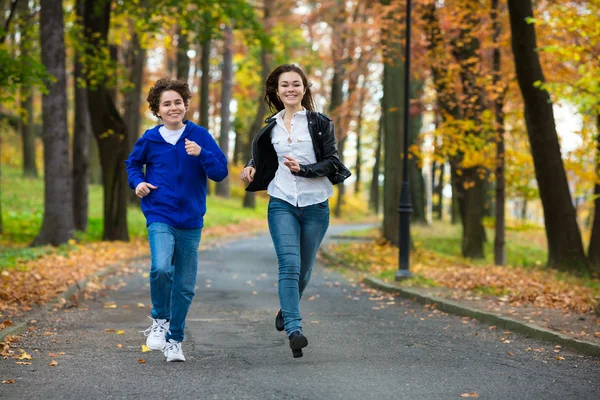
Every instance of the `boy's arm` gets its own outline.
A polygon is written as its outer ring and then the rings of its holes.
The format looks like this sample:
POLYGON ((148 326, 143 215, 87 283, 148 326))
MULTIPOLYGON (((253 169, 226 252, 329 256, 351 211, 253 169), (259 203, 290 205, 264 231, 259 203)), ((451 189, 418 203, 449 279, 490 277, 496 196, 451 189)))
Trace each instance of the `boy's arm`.
POLYGON ((228 163, 227 158, 222 151, 212 136, 205 129, 203 132, 202 149, 199 155, 202 165, 207 174, 208 178, 214 181, 219 182, 226 178, 228 174, 228 163))

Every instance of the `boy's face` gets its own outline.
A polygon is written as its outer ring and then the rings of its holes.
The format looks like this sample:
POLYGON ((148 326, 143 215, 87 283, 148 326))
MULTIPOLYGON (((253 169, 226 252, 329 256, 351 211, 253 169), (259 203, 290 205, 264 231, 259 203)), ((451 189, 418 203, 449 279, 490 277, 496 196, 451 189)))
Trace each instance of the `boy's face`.
POLYGON ((180 126, 184 118, 187 109, 180 94, 173 90, 163 91, 160 97, 158 115, 163 121, 166 126, 180 126))

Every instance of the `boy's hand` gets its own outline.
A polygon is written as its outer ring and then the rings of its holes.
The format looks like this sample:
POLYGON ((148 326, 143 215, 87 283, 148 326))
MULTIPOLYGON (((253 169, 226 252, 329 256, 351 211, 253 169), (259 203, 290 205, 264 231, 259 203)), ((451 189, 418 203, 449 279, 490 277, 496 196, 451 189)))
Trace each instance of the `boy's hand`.
POLYGON ((138 184, 135 190, 135 194, 140 198, 142 198, 146 196, 150 193, 151 190, 157 189, 157 187, 149 183, 145 182, 140 182, 142 183, 138 184))
POLYGON ((191 141, 186 138, 185 141, 185 148, 188 155, 197 156, 199 155, 202 149, 196 142, 192 141, 191 141))

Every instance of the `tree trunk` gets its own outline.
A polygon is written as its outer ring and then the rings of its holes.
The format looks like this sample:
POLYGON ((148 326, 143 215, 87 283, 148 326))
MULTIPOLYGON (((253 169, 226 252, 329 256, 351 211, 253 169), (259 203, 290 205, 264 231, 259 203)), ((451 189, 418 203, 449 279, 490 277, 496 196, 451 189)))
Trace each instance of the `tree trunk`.
POLYGON ((562 160, 551 101, 547 91, 533 85, 537 82, 545 82, 537 51, 535 25, 527 22, 527 18, 533 17, 531 0, 508 0, 512 38, 512 45, 515 61, 517 79, 524 99, 527 130, 541 199, 543 207, 549 253, 548 265, 559 269, 583 271, 587 269, 587 260, 584 255, 581 237, 562 160))
MULTIPOLYGON (((270 72, 270 58, 269 51, 265 43, 261 43, 261 88, 258 103, 259 104, 255 118, 245 140, 246 144, 243 148, 242 160, 249 160, 252 156, 252 149, 251 144, 254 136, 258 133, 262 126, 267 109, 267 104, 263 101, 264 93, 264 86, 270 72)), ((272 9, 274 0, 265 0, 263 12, 263 24, 266 36, 270 33, 272 28, 271 9, 272 9)), ((243 201, 243 207, 255 209, 256 204, 256 192, 246 192, 243 201)))
POLYGON ((441 221, 443 218, 443 190, 445 183, 445 169, 446 163, 441 163, 439 167, 439 174, 436 187, 434 193, 438 196, 436 196, 438 201, 433 212, 437 212, 437 219, 441 221))
MULTIPOLYGON (((35 153, 35 134, 33 122, 34 118, 33 101, 33 88, 21 85, 20 95, 21 103, 21 107, 26 113, 25 117, 20 120, 20 131, 22 140, 23 174, 24 177, 38 177, 35 153)), ((31 34, 32 15, 26 1, 20 1, 17 6, 20 19, 20 24, 19 28, 20 36, 19 47, 22 59, 26 59, 31 56, 32 46, 35 41, 31 34)))
POLYGON ((501 30, 501 26, 498 20, 498 0, 492 0, 492 6, 491 15, 493 23, 493 41, 494 45, 493 58, 493 88, 497 90, 498 96, 494 101, 494 107, 496 126, 497 141, 496 164, 495 177, 496 177, 495 200, 495 230, 494 255, 495 265, 501 266, 506 264, 505 239, 505 152, 504 129, 503 96, 498 89, 500 82, 501 52, 500 53, 499 41, 501 30))
MULTIPOLYGON (((97 139, 102 169, 102 175, 104 190, 104 225, 103 240, 121 240, 128 241, 127 220, 127 177, 124 162, 128 153, 128 138, 126 126, 112 99, 110 90, 103 87, 93 87, 88 78, 88 104, 93 132, 97 139)), ((99 4, 98 0, 85 0, 85 26, 89 41, 97 50, 106 44, 110 23, 110 1, 104 0, 99 4)))
MULTIPOLYGON (((404 128, 402 122, 404 118, 404 85, 403 81, 405 65, 402 61, 403 48, 401 44, 403 37, 403 32, 395 27, 403 24, 401 14, 389 13, 385 16, 384 28, 382 32, 382 44, 384 49, 383 94, 383 105, 382 110, 384 118, 384 177, 383 210, 383 238, 394 244, 398 244, 399 236, 399 211, 398 211, 402 180, 402 163, 404 128)), ((389 0, 381 0, 382 5, 390 5, 389 0)))
POLYGON ((600 179, 600 114, 597 117, 597 126, 596 147, 596 183, 594 187, 594 214, 590 240, 588 250, 588 258, 592 266, 596 268, 600 267, 600 184, 597 179, 600 179))
POLYGON ((377 137, 376 147, 374 157, 375 158, 372 173, 370 187, 369 203, 369 207, 375 214, 379 214, 380 200, 380 189, 379 180, 381 159, 383 136, 383 113, 379 120, 378 132, 377 137))
POLYGON ((210 36, 202 42, 201 66, 202 76, 201 74, 200 93, 200 108, 199 112, 200 116, 200 125, 204 127, 208 130, 210 130, 209 123, 210 81, 210 59, 211 39, 210 36))
MULTIPOLYGON (((129 82, 133 84, 133 88, 126 92, 124 96, 125 123, 127 128, 128 136, 128 153, 132 150, 141 133, 140 129, 142 93, 144 69, 146 58, 146 50, 141 47, 138 35, 134 32, 131 39, 126 60, 129 77, 129 82)), ((130 191, 128 197, 128 204, 139 205, 139 200, 134 191, 130 191)))
POLYGON ((187 82, 189 74, 190 66, 190 60, 187 54, 189 49, 189 45, 187 35, 182 28, 180 24, 177 27, 177 34, 178 40, 176 54, 176 74, 178 79, 181 79, 187 82))
POLYGON ((361 187, 362 181, 361 177, 362 167, 362 159, 361 155, 362 149, 362 137, 363 123, 362 125, 363 115, 364 100, 365 94, 365 90, 364 86, 361 90, 359 101, 358 112, 356 123, 356 155, 355 178, 355 194, 358 195, 362 192, 361 187))
MULTIPOLYGON (((422 161, 418 155, 411 154, 408 161, 409 183, 413 210, 411 214, 411 220, 416 223, 423 224, 427 224, 426 209, 427 202, 425 182, 422 170, 422 161)), ((414 109, 412 113, 409 117, 410 130, 409 135, 409 148, 418 143, 418 139, 422 128, 422 124, 423 120, 420 108, 414 109)), ((421 104, 421 99, 423 87, 423 82, 413 80, 411 86, 411 99, 418 100, 417 104, 421 104)))
POLYGON ((64 26, 62 2, 47 0, 41 0, 40 22, 41 50, 42 61, 46 68, 47 72, 55 78, 55 83, 48 82, 48 93, 43 96, 42 112, 43 116, 44 172, 45 191, 44 196, 44 215, 41 230, 33 242, 34 246, 47 244, 58 245, 66 242, 73 237, 74 230, 72 202, 72 182, 69 161, 69 138, 67 122, 67 104, 64 37, 64 26))
MULTIPOLYGON (((82 65, 79 59, 83 55, 76 51, 74 63, 74 104, 75 110, 73 136, 73 203, 74 221, 75 229, 83 232, 87 231, 89 202, 89 193, 88 189, 90 164, 89 163, 89 152, 92 135, 91 130, 91 125, 87 101, 87 89, 79 84, 80 79, 85 79, 82 65)), ((76 11, 78 20, 82 21, 84 14, 84 0, 77 0, 76 5, 76 11)))
MULTIPOLYGON (((230 114, 230 103, 232 99, 233 85, 233 34, 231 26, 227 25, 224 29, 224 41, 222 77, 221 112, 221 126, 219 140, 219 145, 224 154, 228 157, 229 149, 229 134, 231 127, 230 114)), ((230 192, 229 177, 216 184, 216 194, 221 197, 229 198, 230 192)))

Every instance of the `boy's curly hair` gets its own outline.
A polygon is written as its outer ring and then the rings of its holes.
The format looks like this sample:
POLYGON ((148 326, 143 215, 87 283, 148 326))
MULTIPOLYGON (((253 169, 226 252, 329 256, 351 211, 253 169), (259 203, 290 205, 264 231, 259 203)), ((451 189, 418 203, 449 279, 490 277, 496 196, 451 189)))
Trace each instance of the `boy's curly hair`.
POLYGON ((147 97, 147 101, 149 104, 149 108, 156 117, 160 118, 158 115, 161 94, 165 91, 171 90, 180 94, 184 102, 186 108, 188 107, 190 99, 192 95, 188 85, 184 80, 167 78, 160 78, 150 90, 147 97))

